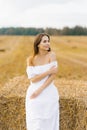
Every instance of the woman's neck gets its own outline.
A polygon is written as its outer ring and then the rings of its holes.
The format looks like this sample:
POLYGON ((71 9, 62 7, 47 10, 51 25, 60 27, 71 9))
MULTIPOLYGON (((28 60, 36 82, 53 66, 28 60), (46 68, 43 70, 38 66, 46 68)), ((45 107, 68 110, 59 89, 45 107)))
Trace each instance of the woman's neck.
POLYGON ((40 49, 38 54, 41 56, 43 56, 49 53, 47 52, 49 51, 45 50, 47 51, 41 50, 40 49))

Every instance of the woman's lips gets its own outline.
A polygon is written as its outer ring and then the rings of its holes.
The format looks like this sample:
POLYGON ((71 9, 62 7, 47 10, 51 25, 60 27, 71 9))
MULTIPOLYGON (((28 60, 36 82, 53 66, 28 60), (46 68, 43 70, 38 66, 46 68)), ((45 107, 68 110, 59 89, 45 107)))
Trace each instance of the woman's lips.
POLYGON ((49 48, 51 46, 46 46, 44 47, 49 48))

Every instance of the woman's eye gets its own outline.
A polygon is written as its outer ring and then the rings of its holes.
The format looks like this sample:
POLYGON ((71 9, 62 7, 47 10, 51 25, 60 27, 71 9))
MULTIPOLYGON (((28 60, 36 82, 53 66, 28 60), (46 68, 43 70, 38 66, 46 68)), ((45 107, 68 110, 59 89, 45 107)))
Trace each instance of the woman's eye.
POLYGON ((50 41, 48 40, 49 41, 46 40, 42 41, 45 43, 50 41))
POLYGON ((46 40, 42 41, 45 43, 46 43, 46 40))

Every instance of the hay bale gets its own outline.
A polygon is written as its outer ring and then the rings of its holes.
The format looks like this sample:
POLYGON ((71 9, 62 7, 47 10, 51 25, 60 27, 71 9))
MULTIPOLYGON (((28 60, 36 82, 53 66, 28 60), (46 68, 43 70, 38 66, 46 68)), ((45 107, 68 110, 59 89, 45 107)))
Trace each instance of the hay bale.
MULTIPOLYGON (((60 130, 86 130, 87 124, 87 82, 85 81, 71 80, 61 79, 57 79, 56 81, 55 79, 55 84, 58 88, 59 93, 60 97, 60 130)), ((25 108, 25 99, 26 91, 29 85, 29 81, 25 75, 17 77, 9 80, 9 82, 5 84, 5 86, 1 88, 0 93, 0 130, 26 130, 26 124, 25 115, 26 117, 25 108)))
POLYGON ((29 85, 29 80, 26 79, 25 76, 20 76, 22 77, 16 77, 12 79, 10 79, 8 83, 6 83, 4 87, 0 90, 0 130, 26 130, 25 127, 25 95, 27 87, 28 83, 29 85))
POLYGON ((61 80, 56 80, 55 83, 57 87, 58 85, 58 89, 60 94, 60 130, 87 130, 87 82, 85 81, 77 80, 73 80, 59 79, 61 80))

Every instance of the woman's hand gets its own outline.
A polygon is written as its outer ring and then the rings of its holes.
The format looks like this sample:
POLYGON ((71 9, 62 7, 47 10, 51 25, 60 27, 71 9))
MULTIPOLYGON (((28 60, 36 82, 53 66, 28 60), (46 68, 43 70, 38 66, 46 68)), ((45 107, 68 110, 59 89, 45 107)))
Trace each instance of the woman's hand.
POLYGON ((56 66, 52 66, 48 71, 49 74, 53 74, 57 73, 58 69, 56 66))
POLYGON ((37 97, 42 91, 42 89, 40 88, 38 89, 34 92, 33 93, 30 97, 30 99, 37 97))

